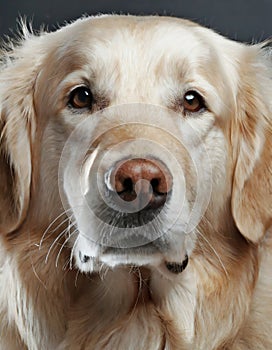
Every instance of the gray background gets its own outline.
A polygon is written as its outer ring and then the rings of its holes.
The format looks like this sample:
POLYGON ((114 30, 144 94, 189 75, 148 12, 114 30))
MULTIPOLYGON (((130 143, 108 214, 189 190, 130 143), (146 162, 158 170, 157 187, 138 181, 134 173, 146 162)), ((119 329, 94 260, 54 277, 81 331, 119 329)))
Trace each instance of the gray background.
POLYGON ((75 19, 83 14, 91 14, 115 12, 115 13, 152 14, 171 15, 188 18, 194 20, 203 25, 213 28, 219 32, 233 39, 250 42, 258 42, 272 36, 272 0, 187 0, 137 0, 133 1, 125 0, 54 0, 0 0, 0 36, 11 35, 11 30, 16 30, 16 18, 20 15, 26 15, 29 20, 32 19, 34 28, 38 29, 43 23, 51 30, 62 24, 67 20, 75 19))

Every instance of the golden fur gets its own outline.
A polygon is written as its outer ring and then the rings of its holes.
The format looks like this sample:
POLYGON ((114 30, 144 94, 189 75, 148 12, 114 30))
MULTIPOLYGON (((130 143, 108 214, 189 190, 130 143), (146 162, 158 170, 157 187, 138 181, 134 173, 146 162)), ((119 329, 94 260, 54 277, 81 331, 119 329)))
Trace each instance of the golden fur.
MULTIPOLYGON (((272 349, 272 236, 270 231, 272 212, 272 188, 271 183, 272 133, 272 67, 269 43, 250 46, 230 41, 209 30, 184 20, 162 17, 103 16, 82 19, 53 33, 43 33, 37 36, 25 32, 25 37, 18 44, 3 51, 0 80, 0 348, 7 350, 98 349, 251 350, 272 349), (207 208, 193 235, 188 238, 191 249, 188 266, 180 275, 168 278, 159 269, 143 265, 137 268, 134 263, 121 264, 99 272, 83 274, 71 260, 71 245, 67 244, 65 233, 69 224, 69 212, 64 213, 58 189, 58 171, 62 150, 71 132, 85 117, 72 115, 70 110, 66 108, 68 91, 81 82, 82 76, 91 79, 98 97, 92 113, 111 107, 137 103, 159 106, 184 118, 171 93, 183 92, 185 84, 194 84, 208 101, 209 109, 201 116, 193 116, 190 121, 207 149, 212 168, 212 190, 207 208)), ((166 147, 171 143, 172 151, 180 162, 188 162, 179 144, 172 140, 160 129, 127 126, 99 138, 96 146, 98 153, 130 138, 145 137, 166 147)), ((97 123, 97 129, 119 122, 118 114, 97 123)), ((168 126, 162 122, 162 129, 168 126)))

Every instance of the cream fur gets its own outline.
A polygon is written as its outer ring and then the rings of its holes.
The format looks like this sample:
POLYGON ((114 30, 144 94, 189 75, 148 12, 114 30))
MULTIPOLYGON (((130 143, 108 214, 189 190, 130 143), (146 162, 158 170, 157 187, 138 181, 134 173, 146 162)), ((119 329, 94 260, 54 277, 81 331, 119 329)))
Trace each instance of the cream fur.
POLYGON ((271 172, 272 153, 271 56, 263 44, 249 46, 231 41, 207 29, 185 20, 163 17, 102 16, 81 19, 57 31, 36 36, 26 32, 21 41, 2 51, 0 81, 0 349, 11 350, 69 350, 117 349, 184 350, 266 350, 272 348, 271 332, 272 328, 272 242, 271 233, 272 201, 271 172), (90 215, 80 191, 88 193, 92 203, 97 204, 98 200, 90 185, 96 176, 102 176, 119 158, 148 156, 150 152, 166 164, 173 175, 173 196, 164 212, 166 218, 158 224, 158 231, 174 222, 168 238, 169 250, 152 255, 128 254, 120 258, 113 253, 108 255, 95 243, 101 233, 98 219, 90 215), (87 81, 96 99, 92 112, 74 113, 67 105, 69 93, 73 88, 87 81), (206 101, 207 110, 185 116, 181 103, 184 92, 197 90, 206 101), (166 270, 164 261, 181 261, 189 254, 189 264, 181 274, 175 275, 166 270), (197 183, 202 205, 190 218, 197 183), (79 146, 98 136, 88 154, 78 153, 79 146), (85 265, 80 262, 79 251, 84 251, 93 259, 85 265), (73 133, 81 122, 80 134, 73 133), (99 164, 97 172, 91 170, 99 164), (132 124, 135 118, 140 124, 132 124), (179 216, 181 201, 183 210, 179 216))

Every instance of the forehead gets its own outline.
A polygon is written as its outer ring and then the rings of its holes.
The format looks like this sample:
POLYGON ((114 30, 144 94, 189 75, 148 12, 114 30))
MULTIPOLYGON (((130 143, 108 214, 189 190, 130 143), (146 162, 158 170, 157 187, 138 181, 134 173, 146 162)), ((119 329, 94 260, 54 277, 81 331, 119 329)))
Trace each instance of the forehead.
POLYGON ((100 65, 105 65, 107 69, 111 66, 120 62, 128 68, 130 65, 149 69, 163 62, 168 63, 172 60, 175 59, 181 62, 189 58, 191 65, 197 65, 212 56, 211 45, 206 45, 205 41, 202 36, 198 33, 200 27, 193 24, 188 21, 154 17, 110 16, 108 17, 94 18, 84 19, 75 23, 66 29, 62 34, 64 36, 62 44, 58 51, 58 55, 61 57, 68 54, 78 56, 83 56, 94 64, 100 65))

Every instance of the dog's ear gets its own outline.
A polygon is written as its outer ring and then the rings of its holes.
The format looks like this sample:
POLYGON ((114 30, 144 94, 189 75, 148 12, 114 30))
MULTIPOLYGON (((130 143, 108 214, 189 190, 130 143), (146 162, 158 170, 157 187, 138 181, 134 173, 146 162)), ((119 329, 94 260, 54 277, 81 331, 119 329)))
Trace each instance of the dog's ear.
MULTIPOLYGON (((233 182, 232 205, 232 213, 237 226, 240 232, 249 240, 255 243, 258 243, 272 223, 272 98, 272 41, 268 41, 263 45, 257 45, 252 47, 253 54, 256 58, 248 57, 249 65, 242 74, 240 90, 237 103, 239 109, 237 118, 232 127, 232 132, 233 142, 239 146, 236 149, 237 158, 233 182)), ((248 64, 243 63, 245 67, 248 64)))
POLYGON ((10 233, 20 226, 26 215, 29 203, 32 167, 31 160, 31 141, 34 137, 35 129, 35 117, 33 96, 38 63, 33 60, 36 60, 34 50, 34 40, 29 35, 18 47, 10 49, 8 52, 2 52, 2 63, 0 67, 0 233, 10 233))

